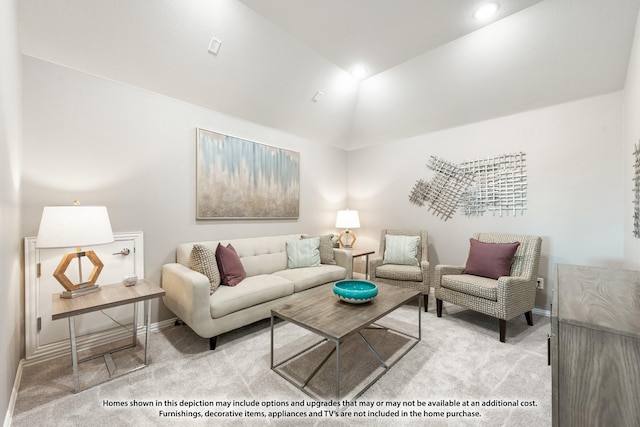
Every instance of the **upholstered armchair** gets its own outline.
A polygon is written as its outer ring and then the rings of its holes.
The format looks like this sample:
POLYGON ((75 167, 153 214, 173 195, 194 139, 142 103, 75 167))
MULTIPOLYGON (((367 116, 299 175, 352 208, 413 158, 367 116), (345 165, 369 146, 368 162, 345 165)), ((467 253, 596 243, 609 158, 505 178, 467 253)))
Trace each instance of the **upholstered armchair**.
POLYGON ((442 317, 442 302, 444 301, 492 316, 499 319, 500 342, 506 342, 506 322, 517 316, 524 314, 529 325, 533 325, 532 310, 534 306, 541 245, 541 238, 536 236, 493 233, 476 233, 473 237, 466 266, 437 265, 435 269, 434 282, 434 290, 436 301, 437 316, 442 317), (510 243, 519 242, 511 258, 505 255, 510 243), (496 243, 501 245, 486 245, 496 243), (495 271, 502 268, 502 272, 495 271))
POLYGON ((381 233, 380 248, 377 256, 371 258, 369 264, 370 277, 372 281, 421 291, 424 299, 424 308, 427 312, 430 284, 428 254, 428 235, 426 231, 414 230, 383 229, 381 233))

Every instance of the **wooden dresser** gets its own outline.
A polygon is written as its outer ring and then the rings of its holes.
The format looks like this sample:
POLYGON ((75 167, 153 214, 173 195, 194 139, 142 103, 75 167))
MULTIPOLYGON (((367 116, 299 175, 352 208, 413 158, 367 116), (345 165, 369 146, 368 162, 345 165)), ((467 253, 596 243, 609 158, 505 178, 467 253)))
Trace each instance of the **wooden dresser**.
POLYGON ((553 425, 562 427, 569 426, 640 426, 640 272, 636 271, 569 265, 557 265, 555 286, 551 311, 550 357, 552 374, 553 425))

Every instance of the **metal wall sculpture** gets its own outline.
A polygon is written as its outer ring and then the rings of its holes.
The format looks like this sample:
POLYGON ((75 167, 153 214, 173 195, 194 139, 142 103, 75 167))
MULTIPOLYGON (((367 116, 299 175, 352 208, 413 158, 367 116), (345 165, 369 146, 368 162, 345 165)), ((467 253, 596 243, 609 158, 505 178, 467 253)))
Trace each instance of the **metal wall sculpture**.
POLYGON ((436 173, 430 182, 418 179, 411 192, 409 198, 411 203, 422 206, 426 203, 435 215, 446 221, 452 217, 458 207, 465 216, 481 216, 487 211, 501 215, 511 213, 515 216, 518 212, 522 215, 527 205, 527 188, 526 155, 521 152, 489 158, 467 161, 458 165, 437 157, 431 156, 426 166, 436 173))
POLYGON ((433 156, 432 155, 426 166, 436 172, 430 183, 419 179, 414 187, 410 195, 410 201, 415 204, 423 207, 426 202, 429 207, 429 211, 433 211, 434 215, 446 221, 452 217, 458 206, 464 192, 471 184, 473 180, 473 176, 465 169, 443 159, 433 156))
POLYGON ((634 189, 633 212, 633 234, 635 238, 640 238, 640 182, 639 184, 640 176, 640 144, 636 144, 634 147, 634 189))

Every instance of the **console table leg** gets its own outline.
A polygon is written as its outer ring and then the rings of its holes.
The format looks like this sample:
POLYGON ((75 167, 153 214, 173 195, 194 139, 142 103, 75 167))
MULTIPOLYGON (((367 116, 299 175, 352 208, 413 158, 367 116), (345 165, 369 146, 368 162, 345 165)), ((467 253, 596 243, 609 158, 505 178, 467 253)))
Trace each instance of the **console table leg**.
POLYGON ((69 316, 68 320, 69 324, 70 340, 71 345, 72 363, 73 368, 74 388, 74 392, 77 393, 79 392, 79 383, 78 362, 77 345, 76 340, 75 327, 75 323, 74 316, 69 316))
MULTIPOLYGON (((144 362, 146 366, 148 363, 147 359, 148 355, 148 351, 150 338, 151 312, 151 299, 146 299, 145 302, 146 317, 145 322, 146 329, 145 338, 144 362)), ((137 329, 137 322, 134 326, 134 329, 137 329)), ((137 302, 133 304, 137 306, 137 302)), ((135 323, 135 318, 134 321, 135 323)))
POLYGON ((134 303, 133 306, 133 312, 134 310, 133 318, 132 345, 135 347, 137 344, 137 328, 138 308, 138 303, 134 303))

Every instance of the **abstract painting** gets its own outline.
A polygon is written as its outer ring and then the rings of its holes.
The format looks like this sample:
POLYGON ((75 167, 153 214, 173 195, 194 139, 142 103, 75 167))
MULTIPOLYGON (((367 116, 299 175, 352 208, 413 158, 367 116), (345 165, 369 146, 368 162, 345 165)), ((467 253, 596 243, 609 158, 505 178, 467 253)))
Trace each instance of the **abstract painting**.
POLYGON ((299 217, 300 165, 299 153, 197 128, 196 169, 196 219, 293 219, 299 217))

